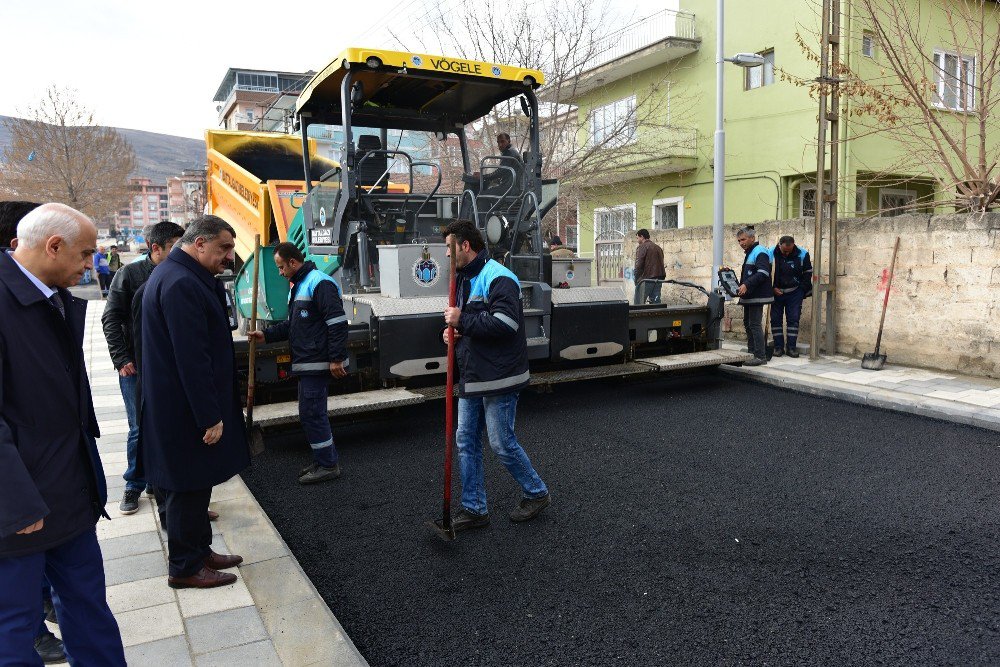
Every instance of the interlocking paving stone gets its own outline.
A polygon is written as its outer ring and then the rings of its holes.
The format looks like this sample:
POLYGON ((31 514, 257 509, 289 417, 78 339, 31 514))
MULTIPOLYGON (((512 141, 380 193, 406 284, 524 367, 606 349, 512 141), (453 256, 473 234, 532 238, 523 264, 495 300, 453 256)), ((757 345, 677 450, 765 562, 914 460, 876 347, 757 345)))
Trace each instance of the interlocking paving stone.
MULTIPOLYGON (((175 636, 169 638, 127 647, 125 652, 127 664, 131 667, 188 667, 193 665, 186 638, 182 636, 175 636)), ((243 667, 250 667, 248 664, 243 667)))
POLYGON ((257 667, 281 667, 282 663, 271 641, 261 641, 197 656, 196 661, 197 667, 246 667, 250 666, 257 667))
MULTIPOLYGON (((116 614, 123 640, 124 646, 132 646, 183 634, 184 626, 176 603, 172 601, 165 604, 116 614)), ((165 576, 162 584, 166 586, 165 576)))
MULTIPOLYGON (((223 611, 191 618, 185 620, 189 642, 195 654, 209 653, 222 649, 267 639, 268 635, 255 606, 248 606, 241 608, 223 611)), ((208 595, 212 591, 202 591, 208 595)))
POLYGON ((107 589, 107 599, 110 607, 115 614, 176 602, 175 591, 167 586, 165 576, 157 576, 149 578, 110 586, 107 589))
POLYGON ((162 552, 163 545, 156 531, 152 530, 147 532, 143 532, 105 540, 100 543, 101 550, 105 561, 141 554, 153 552, 162 552))
POLYGON ((163 578, 164 585, 166 585, 167 563, 162 550, 150 553, 138 554, 104 562, 107 586, 130 582, 159 576, 163 578))

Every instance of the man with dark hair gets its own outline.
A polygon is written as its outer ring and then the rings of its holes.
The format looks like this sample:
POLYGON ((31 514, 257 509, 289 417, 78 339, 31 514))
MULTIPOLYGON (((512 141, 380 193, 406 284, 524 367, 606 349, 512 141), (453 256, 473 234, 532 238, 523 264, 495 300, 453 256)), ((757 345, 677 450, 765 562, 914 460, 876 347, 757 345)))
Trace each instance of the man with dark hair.
POLYGON ((458 420, 456 437, 462 483, 461 510, 454 516, 453 527, 457 531, 488 526, 490 522, 483 476, 482 439, 485 429, 491 447, 522 489, 522 498, 510 516, 512 522, 531 520, 550 504, 549 492, 513 433, 519 391, 528 385, 529 376, 526 339, 519 281, 514 273, 490 258, 479 230, 468 220, 458 220, 447 226, 443 233, 450 257, 452 240, 456 247, 457 282, 455 295, 457 307, 449 307, 443 312, 446 326, 443 337, 447 343, 447 326, 455 329, 457 362, 460 374, 458 420))
POLYGON ((293 374, 299 379, 298 394, 300 422, 312 449, 313 462, 299 471, 299 484, 312 484, 339 478, 340 469, 327 409, 327 390, 329 377, 342 378, 347 376, 346 366, 348 359, 346 345, 348 326, 339 287, 333 278, 316 268, 313 262, 306 262, 303 253, 293 243, 285 242, 275 247, 274 261, 281 275, 290 281, 290 289, 288 319, 252 334, 260 342, 275 342, 285 340, 290 342, 293 374))
POLYGON ((787 315, 787 354, 795 359, 800 356, 796 346, 803 300, 812 294, 812 265, 808 250, 797 246, 793 237, 787 235, 780 238, 778 244, 773 250, 775 276, 774 281, 774 302, 771 313, 771 328, 774 339, 774 356, 779 357, 783 355, 786 348, 786 341, 783 330, 784 320, 787 315))
POLYGON ((175 243, 184 233, 183 227, 171 222, 161 222, 146 228, 145 233, 148 252, 141 261, 128 264, 118 270, 111 283, 102 319, 102 323, 111 358, 117 372, 129 426, 127 441, 127 468, 123 476, 126 483, 119 509, 123 515, 135 514, 139 507, 139 498, 147 483, 137 473, 137 453, 139 430, 136 407, 138 379, 132 321, 132 306, 137 291, 149 278, 154 268, 166 258, 175 243))
POLYGON ((16 237, 16 231, 17 223, 26 215, 41 204, 24 201, 2 201, 0 204, 0 252, 13 248, 16 237))
POLYGON ((641 229, 636 232, 637 245, 634 272, 634 281, 636 290, 635 303, 640 304, 650 303, 655 304, 661 303, 660 290, 665 276, 664 257, 662 248, 650 240, 649 230, 641 229), (661 282, 643 282, 644 280, 661 282))
POLYGON ((212 532, 207 513, 213 487, 231 478, 249 465, 249 451, 237 386, 234 345, 225 289, 217 277, 234 259, 235 231, 222 219, 208 214, 193 221, 167 257, 152 274, 145 287, 142 304, 142 367, 139 457, 140 474, 164 496, 167 521, 169 568, 168 584, 174 588, 208 588, 235 583, 237 576, 217 571, 237 566, 243 558, 220 555, 211 550, 212 532))
POLYGON ((741 274, 741 281, 737 294, 740 298, 740 305, 744 307, 744 324, 748 340, 748 348, 755 358, 744 363, 745 366, 757 366, 767 364, 766 345, 762 323, 764 305, 773 301, 771 273, 772 263, 768 250, 757 242, 754 226, 744 226, 737 231, 737 241, 746 254, 741 274))
POLYGON ((556 235, 551 237, 549 241, 550 254, 553 259, 568 259, 575 258, 574 252, 570 249, 564 246, 560 237, 556 235))
POLYGON ((96 440, 99 434, 82 346, 86 324, 86 303, 68 292, 92 264, 98 229, 87 216, 65 205, 51 203, 35 208, 17 223, 17 250, 0 254, 0 665, 36 665, 41 662, 36 644, 44 580, 51 582, 63 640, 73 665, 126 665, 119 628, 107 604, 103 563, 95 522, 105 513, 106 485, 96 440))

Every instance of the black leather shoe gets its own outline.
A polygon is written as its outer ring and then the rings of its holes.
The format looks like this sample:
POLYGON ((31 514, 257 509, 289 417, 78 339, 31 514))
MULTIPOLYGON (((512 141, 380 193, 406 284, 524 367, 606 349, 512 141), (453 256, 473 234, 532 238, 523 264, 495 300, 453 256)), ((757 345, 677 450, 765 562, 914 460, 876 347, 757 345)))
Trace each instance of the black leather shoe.
POLYGON ((487 527, 490 523, 490 519, 489 514, 476 514, 464 508, 463 508, 452 517, 452 526, 455 532, 458 532, 466 530, 487 527))
POLYGON ((538 498, 522 498, 518 506, 510 515, 511 521, 518 522, 523 522, 532 519, 536 516, 543 510, 550 505, 550 494, 538 498))
POLYGON ((35 650, 41 659, 45 664, 50 664, 64 662, 66 658, 63 642, 46 628, 40 635, 35 638, 34 643, 35 650))
POLYGON ((302 475, 298 478, 298 482, 303 485, 315 484, 339 478, 341 474, 339 464, 335 464, 333 468, 328 468, 321 466, 317 466, 312 470, 302 475))

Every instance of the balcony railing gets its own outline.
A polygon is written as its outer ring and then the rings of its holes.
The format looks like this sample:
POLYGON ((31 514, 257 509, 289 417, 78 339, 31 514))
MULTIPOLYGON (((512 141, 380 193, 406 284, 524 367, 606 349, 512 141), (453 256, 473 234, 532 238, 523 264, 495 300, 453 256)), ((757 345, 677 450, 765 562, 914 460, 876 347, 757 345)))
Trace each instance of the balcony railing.
POLYGON ((595 55, 588 68, 594 68, 622 57, 668 38, 675 38, 691 40, 697 39, 695 27, 695 17, 694 13, 672 10, 663 10, 615 31, 595 43, 595 55))

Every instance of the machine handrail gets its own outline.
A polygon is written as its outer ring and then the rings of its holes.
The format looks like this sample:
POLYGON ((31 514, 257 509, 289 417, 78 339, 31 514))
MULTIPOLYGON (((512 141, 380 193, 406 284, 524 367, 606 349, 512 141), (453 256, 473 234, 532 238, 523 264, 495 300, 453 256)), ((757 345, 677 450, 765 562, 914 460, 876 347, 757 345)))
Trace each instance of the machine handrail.
MULTIPOLYGON (((409 166, 408 174, 409 176, 409 190, 412 191, 413 187, 413 171, 412 173, 413 161, 409 154, 403 151, 379 149, 367 150, 365 154, 356 164, 354 168, 355 173, 359 173, 361 165, 367 160, 374 155, 385 155, 386 157, 400 155, 406 158, 409 166)), ((390 165, 375 182, 364 194, 371 194, 374 189, 379 186, 379 182, 389 174, 391 170, 390 165)), ((362 185, 358 183, 357 187, 359 191, 367 186, 362 185)), ((385 184, 388 185, 388 179, 385 184)))
POLYGON ((427 166, 437 170, 437 182, 432 190, 425 198, 418 207, 414 215, 414 220, 416 221, 424 207, 437 193, 442 183, 442 172, 439 164, 430 162, 420 161, 411 163, 411 183, 412 181, 412 168, 416 166, 427 166))

